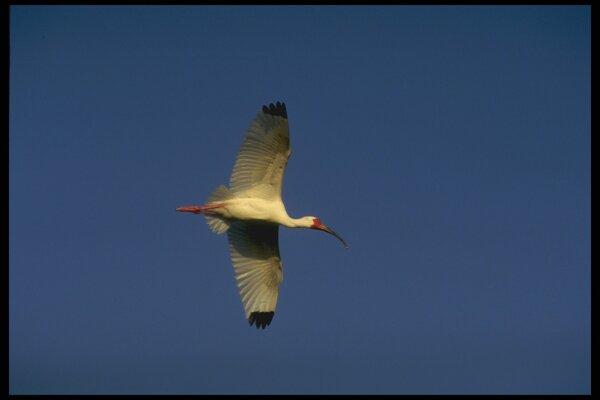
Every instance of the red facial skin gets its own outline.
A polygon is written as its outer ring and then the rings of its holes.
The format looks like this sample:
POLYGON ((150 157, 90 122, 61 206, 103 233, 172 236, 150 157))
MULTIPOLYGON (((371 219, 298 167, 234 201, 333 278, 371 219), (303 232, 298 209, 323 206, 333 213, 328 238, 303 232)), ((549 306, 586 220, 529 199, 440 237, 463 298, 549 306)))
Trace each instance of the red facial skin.
POLYGON ((348 246, 346 242, 334 231, 330 228, 324 225, 318 218, 313 218, 313 224, 309 228, 321 230, 333 235, 341 241, 347 250, 348 246))
POLYGON ((313 225, 311 225, 311 228, 316 229, 322 229, 323 225, 324 226, 318 218, 315 218, 313 221, 313 225))

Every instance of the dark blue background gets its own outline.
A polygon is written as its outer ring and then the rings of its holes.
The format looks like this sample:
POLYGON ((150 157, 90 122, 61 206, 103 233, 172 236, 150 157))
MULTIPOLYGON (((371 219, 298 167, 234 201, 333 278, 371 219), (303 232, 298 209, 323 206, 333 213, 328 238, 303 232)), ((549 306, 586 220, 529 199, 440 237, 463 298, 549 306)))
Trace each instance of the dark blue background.
POLYGON ((323 7, 165 7, 12 6, 10 10, 10 393, 590 393, 590 165, 591 27, 589 6, 323 7), (174 212, 177 206, 200 204, 217 185, 228 182, 237 150, 252 119, 263 104, 279 100, 287 103, 293 151, 284 182, 283 196, 290 216, 317 215, 350 243, 348 252, 334 237, 307 230, 281 229, 280 246, 285 272, 273 325, 262 332, 248 326, 234 281, 225 237, 212 234, 201 216, 174 212))

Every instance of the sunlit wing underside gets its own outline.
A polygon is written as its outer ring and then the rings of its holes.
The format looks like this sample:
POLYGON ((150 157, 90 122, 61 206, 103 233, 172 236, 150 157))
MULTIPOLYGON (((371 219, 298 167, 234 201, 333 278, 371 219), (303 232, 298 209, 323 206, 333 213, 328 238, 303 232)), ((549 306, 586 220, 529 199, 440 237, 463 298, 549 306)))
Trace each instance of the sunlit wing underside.
POLYGON ((235 276, 246 316, 250 324, 256 323, 256 327, 264 328, 270 324, 275 311, 278 295, 278 289, 283 277, 282 268, 278 247, 278 225, 269 223, 261 222, 235 221, 229 226, 228 235, 230 253, 235 272, 235 276))
POLYGON ((284 103, 277 102, 268 106, 264 106, 253 121, 239 150, 230 180, 230 189, 237 193, 248 190, 254 196, 268 200, 281 197, 282 183, 286 165, 291 152, 286 108, 284 103))

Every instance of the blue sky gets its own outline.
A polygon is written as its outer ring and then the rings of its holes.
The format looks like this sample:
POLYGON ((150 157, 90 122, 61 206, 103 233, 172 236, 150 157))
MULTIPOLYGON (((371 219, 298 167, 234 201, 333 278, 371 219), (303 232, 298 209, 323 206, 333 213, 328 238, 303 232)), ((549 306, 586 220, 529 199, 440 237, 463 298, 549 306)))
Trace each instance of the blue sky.
POLYGON ((590 393, 590 306, 591 33, 590 6, 399 6, 395 7, 17 6, 10 7, 9 316, 10 393, 264 393, 293 394, 590 393), (273 324, 262 332, 248 326, 235 284, 225 237, 212 234, 201 216, 177 213, 175 207, 201 203, 217 185, 228 182, 235 156, 249 124, 263 104, 280 100, 287 103, 293 152, 284 180, 283 197, 290 216, 316 215, 342 235, 351 246, 348 251, 332 236, 307 230, 280 229, 284 276, 273 324))

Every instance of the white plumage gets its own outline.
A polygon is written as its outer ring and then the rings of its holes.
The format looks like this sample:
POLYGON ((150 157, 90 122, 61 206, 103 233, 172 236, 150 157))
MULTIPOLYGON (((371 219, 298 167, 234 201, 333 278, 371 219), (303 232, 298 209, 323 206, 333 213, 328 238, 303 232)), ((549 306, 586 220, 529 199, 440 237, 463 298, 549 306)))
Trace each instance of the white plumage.
POLYGON ((345 241, 335 232, 323 224, 317 217, 309 216, 295 219, 288 216, 281 198, 283 175, 291 152, 286 105, 278 102, 267 106, 263 106, 252 123, 238 153, 231 177, 229 189, 222 185, 215 189, 204 206, 180 207, 176 210, 205 215, 209 226, 213 231, 219 234, 227 232, 231 257, 234 268, 236 280, 247 319, 252 326, 255 322, 257 328, 263 328, 270 324, 276 308, 279 286, 283 278, 283 273, 278 244, 278 230, 280 225, 292 228, 311 228, 325 231, 337 237, 347 247, 345 241))

